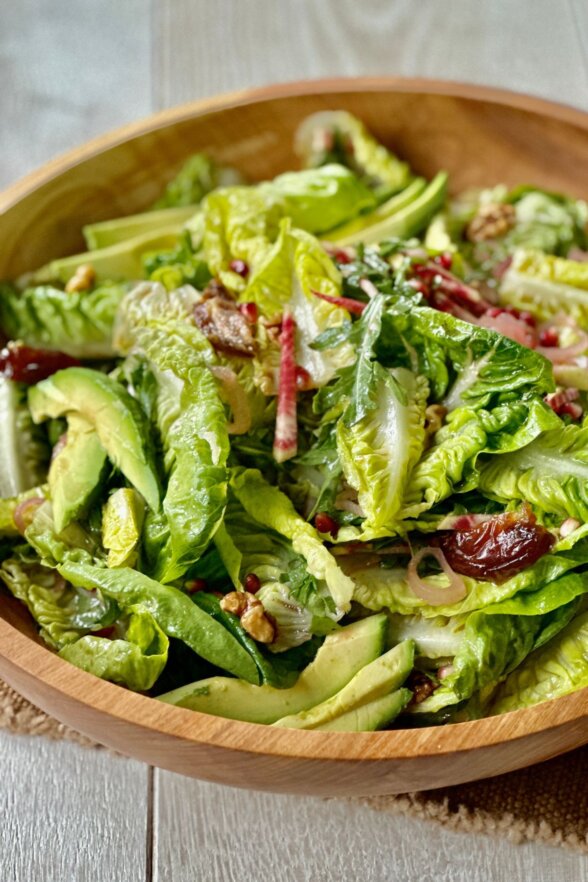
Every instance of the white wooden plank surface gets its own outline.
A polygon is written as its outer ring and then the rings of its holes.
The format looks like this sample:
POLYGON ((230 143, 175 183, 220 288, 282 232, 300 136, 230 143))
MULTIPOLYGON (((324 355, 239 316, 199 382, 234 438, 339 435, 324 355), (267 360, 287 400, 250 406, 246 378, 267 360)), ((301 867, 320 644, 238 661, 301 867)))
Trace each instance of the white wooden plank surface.
POLYGON ((155 45, 153 91, 155 106, 162 107, 219 92, 277 81, 339 75, 380 74, 427 77, 483 83, 541 95, 570 104, 588 107, 587 30, 577 31, 587 17, 585 0, 518 0, 443 0, 297 0, 293 2, 270 0, 217 0, 213 3, 179 0, 155 3, 154 27, 155 45))
MULTIPOLYGON (((588 108, 588 4, 583 0, 477 0, 243 0, 71 0, 67 3, 50 0, 0 1, 0 186, 88 137, 159 108, 219 92, 276 81, 333 75, 388 74, 464 80, 526 91, 588 108)), ((68 744, 0 735, 0 882, 134 882, 138 880, 218 882, 258 882, 259 878, 319 882, 323 880, 495 882, 532 879, 541 882, 588 881, 587 858, 537 845, 515 847, 501 841, 455 834, 419 821, 383 815, 349 804, 235 791, 155 771, 153 829, 149 809, 149 770, 139 764, 68 744)))
POLYGON ((141 763, 116 758, 103 750, 90 750, 65 742, 55 743, 42 738, 31 738, 0 733, 0 881, 9 882, 146 882, 147 834, 148 768, 141 763))
POLYGON ((393 816, 344 801, 245 792, 193 780, 169 773, 159 773, 155 793, 154 815, 157 830, 153 858, 153 882, 240 882, 276 879, 280 882, 430 882, 527 882, 588 882, 588 858, 533 844, 518 846, 487 837, 453 833, 424 821, 393 816))

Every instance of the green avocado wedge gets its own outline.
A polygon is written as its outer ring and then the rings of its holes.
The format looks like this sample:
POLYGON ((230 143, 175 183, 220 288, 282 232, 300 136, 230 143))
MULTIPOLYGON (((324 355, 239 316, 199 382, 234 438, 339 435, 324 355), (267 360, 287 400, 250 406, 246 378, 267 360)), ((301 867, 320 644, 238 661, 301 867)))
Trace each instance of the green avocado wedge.
POLYGON ((221 677, 213 677, 190 684, 159 696, 162 701, 201 712, 256 723, 272 723, 288 714, 295 714, 313 707, 338 692, 363 668, 380 656, 385 646, 387 619, 386 614, 379 614, 356 622, 328 635, 313 661, 304 669, 295 685, 286 689, 278 689, 267 685, 253 686, 242 681, 221 677))
POLYGON ((54 458, 50 467, 48 476, 55 528, 58 534, 73 520, 86 511, 96 496, 107 468, 107 455, 93 426, 81 414, 73 413, 68 418, 68 428, 65 445, 54 458))
POLYGON ((374 731, 386 728, 404 709, 412 697, 412 693, 409 689, 401 688, 390 694, 355 708, 321 725, 314 727, 314 731, 328 731, 349 732, 374 731))
POLYGON ((336 718, 345 715, 359 707, 384 697, 400 687, 412 669, 414 661, 414 641, 406 640, 365 666, 335 695, 308 710, 278 719, 274 725, 287 728, 314 729, 329 723, 336 718))
POLYGON ((76 413, 84 417, 95 430, 99 440, 109 458, 135 488, 142 494, 150 508, 155 511, 159 508, 160 490, 150 447, 147 441, 151 434, 145 415, 137 403, 120 384, 98 371, 81 367, 72 367, 58 372, 29 389, 29 406, 34 423, 39 423, 48 418, 55 418, 76 413))

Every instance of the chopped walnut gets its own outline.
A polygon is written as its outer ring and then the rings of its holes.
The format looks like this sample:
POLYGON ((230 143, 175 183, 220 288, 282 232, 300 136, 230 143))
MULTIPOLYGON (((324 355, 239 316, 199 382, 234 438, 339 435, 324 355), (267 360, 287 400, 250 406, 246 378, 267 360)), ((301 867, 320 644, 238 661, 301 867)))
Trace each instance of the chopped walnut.
POLYGON ((71 293, 79 292, 91 289, 96 280, 96 273, 94 267, 90 264, 81 264, 76 270, 74 275, 70 278, 65 287, 66 292, 71 293))
POLYGON ((250 604, 241 618, 241 623, 244 629, 258 642, 266 644, 270 644, 274 641, 276 634, 276 630, 273 623, 265 612, 260 601, 250 604))
POLYGON ((516 219, 515 209, 512 205, 505 203, 491 203, 480 208, 476 216, 471 220, 466 229, 466 238, 473 242, 479 242, 497 238, 504 235, 514 226, 516 219))
POLYGON ((254 595, 248 592, 240 592, 234 591, 224 596, 220 602, 220 606, 224 611, 232 613, 239 618, 244 629, 258 642, 268 644, 274 642, 276 635, 276 628, 274 623, 265 611, 261 601, 254 595))
POLYGON ((251 324, 242 313, 235 302, 223 296, 218 295, 205 298, 195 306, 194 317, 196 324, 216 349, 235 355, 251 357, 255 354, 256 344, 252 333, 251 324))
POLYGON ((234 591, 227 594, 221 599, 220 604, 221 608, 226 612, 230 612, 240 618, 247 608, 247 593, 240 591, 234 591))

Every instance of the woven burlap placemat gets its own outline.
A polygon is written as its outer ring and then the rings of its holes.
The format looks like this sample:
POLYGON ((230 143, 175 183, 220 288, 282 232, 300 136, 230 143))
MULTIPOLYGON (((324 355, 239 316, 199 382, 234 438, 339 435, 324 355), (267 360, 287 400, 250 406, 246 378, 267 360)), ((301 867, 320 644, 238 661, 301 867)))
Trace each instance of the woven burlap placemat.
MULTIPOLYGON (((512 842, 532 841, 564 846, 588 853, 588 746, 540 765, 484 781, 438 790, 391 796, 366 798, 357 800, 375 810, 407 815, 438 823, 457 831, 503 836, 512 842)), ((94 742, 53 719, 32 705, 0 680, 0 728, 17 734, 45 736, 54 739, 67 739, 87 747, 99 747, 94 742)))

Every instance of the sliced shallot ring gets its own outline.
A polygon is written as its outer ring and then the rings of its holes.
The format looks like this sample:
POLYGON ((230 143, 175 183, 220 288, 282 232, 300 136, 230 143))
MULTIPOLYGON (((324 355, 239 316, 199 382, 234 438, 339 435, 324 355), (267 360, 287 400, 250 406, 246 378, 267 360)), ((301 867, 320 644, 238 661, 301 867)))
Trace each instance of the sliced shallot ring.
POLYGON ((47 500, 43 497, 30 497, 17 505, 13 514, 13 521, 19 533, 24 536, 26 530, 30 525, 34 516, 35 510, 47 500))
POLYGON ((553 364, 564 364, 583 354, 588 348, 588 333, 578 330, 578 334, 579 340, 573 345, 566 347, 545 347, 537 346, 536 351, 550 360, 553 364))
POLYGON ((378 289, 372 281, 366 278, 362 278, 359 282, 359 286, 366 295, 371 299, 377 296, 379 293, 378 289))
POLYGON ((408 584, 414 594, 432 606, 450 605, 463 600, 467 593, 467 589, 463 577, 453 571, 440 548, 424 547, 419 550, 411 559, 408 566, 408 584), (418 566, 427 555, 435 558, 449 580, 449 585, 445 587, 435 587, 424 581, 418 574, 418 566))
POLYGON ((227 425, 228 434, 238 435, 247 433, 251 426, 251 412, 248 399, 233 370, 225 366, 210 366, 211 373, 221 382, 224 395, 224 399, 229 406, 232 414, 232 419, 227 425))

